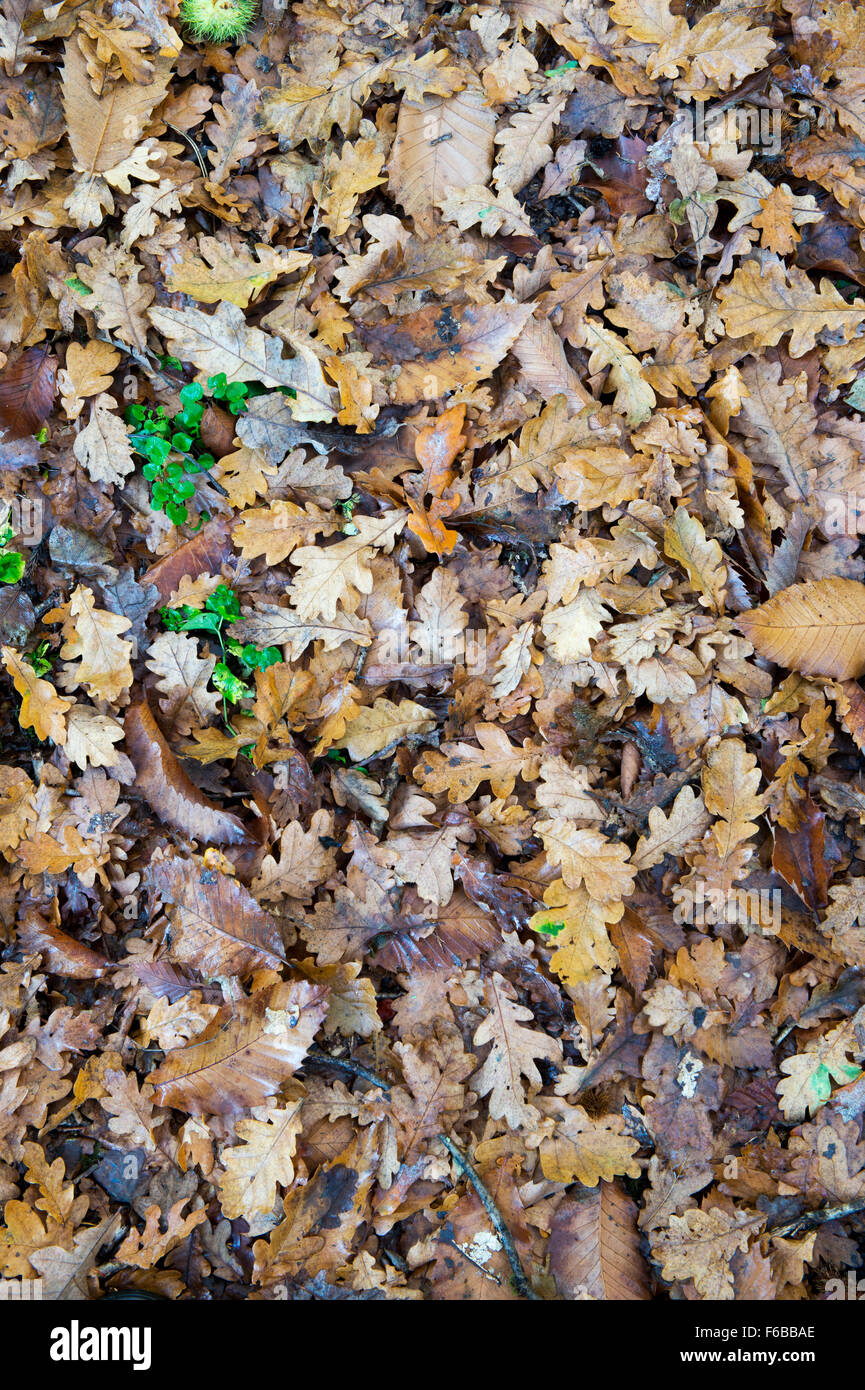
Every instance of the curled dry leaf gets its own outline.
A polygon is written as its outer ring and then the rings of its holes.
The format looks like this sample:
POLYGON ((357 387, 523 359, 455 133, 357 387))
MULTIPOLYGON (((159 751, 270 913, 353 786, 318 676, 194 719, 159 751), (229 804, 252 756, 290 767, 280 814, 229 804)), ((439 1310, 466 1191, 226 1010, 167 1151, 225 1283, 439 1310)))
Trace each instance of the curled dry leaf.
POLYGON ((248 837, 241 822, 233 815, 218 808, 205 797, 191 781, 172 752, 160 730, 147 703, 143 701, 128 710, 125 721, 126 744, 137 775, 136 786, 152 808, 170 824, 206 844, 240 844, 248 837))

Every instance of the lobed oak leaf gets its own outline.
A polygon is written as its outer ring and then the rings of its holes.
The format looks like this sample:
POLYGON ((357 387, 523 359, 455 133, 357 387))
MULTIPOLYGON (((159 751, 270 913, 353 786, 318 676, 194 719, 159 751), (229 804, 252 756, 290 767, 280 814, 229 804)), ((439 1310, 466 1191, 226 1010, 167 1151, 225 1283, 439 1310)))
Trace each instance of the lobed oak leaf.
POLYGON ((350 613, 356 610, 361 594, 370 594, 372 587, 371 561, 377 549, 389 553, 408 516, 404 511, 389 511, 377 517, 358 516, 354 522, 356 532, 331 546, 302 546, 292 553, 291 562, 299 568, 292 589, 292 606, 297 618, 304 622, 322 618, 330 624, 335 621, 338 602, 350 613))
POLYGON ((389 1099, 394 1120, 398 1130, 398 1149, 403 1163, 409 1165, 424 1151, 429 1142, 442 1132, 449 1133, 463 1112, 466 1095, 465 1081, 475 1067, 475 1059, 465 1049, 461 1035, 454 1025, 441 1021, 415 1030, 407 1041, 394 1044, 403 1073, 403 1084, 392 1087, 389 1099))
POLYGON ((347 749, 353 762, 362 763, 411 736, 429 732, 435 725, 435 720, 427 708, 409 699, 402 700, 397 704, 380 696, 371 707, 362 708, 347 724, 344 735, 334 743, 334 747, 347 749))
POLYGON ((765 1224, 766 1216, 753 1214, 746 1209, 737 1210, 734 1216, 718 1207, 687 1211, 683 1216, 671 1215, 668 1229, 651 1237, 652 1251, 660 1266, 663 1279, 692 1280, 699 1295, 704 1299, 727 1300, 734 1298, 734 1275, 729 1263, 737 1251, 744 1253, 765 1224))
POLYGON ((238 73, 228 72, 224 78, 222 99, 211 108, 214 120, 204 127, 212 145, 207 157, 212 167, 210 181, 217 186, 223 183, 236 165, 253 154, 261 134, 258 120, 261 92, 253 79, 245 80, 238 73))
POLYGON ((155 688, 163 694, 158 703, 169 729, 185 735, 206 724, 221 711, 220 696, 209 685, 216 663, 216 656, 199 656, 198 642, 189 634, 181 632, 166 632, 159 635, 150 645, 146 667, 158 677, 155 688))
POLYGON ((333 847, 322 845, 322 839, 327 839, 332 828, 332 817, 326 810, 314 812, 308 832, 294 821, 281 831, 279 860, 268 854, 262 861, 258 875, 251 886, 253 894, 265 902, 280 902, 285 896, 307 903, 311 900, 314 888, 324 882, 332 872, 335 862, 333 847))
POLYGON ((678 793, 668 816, 659 806, 651 807, 648 814, 649 834, 640 837, 630 862, 640 871, 660 863, 666 855, 680 855, 701 838, 708 825, 708 818, 702 796, 686 786, 678 793))
POLYGON ((326 986, 328 990, 328 1012, 322 1029, 328 1036, 339 1032, 344 1037, 357 1036, 367 1038, 382 1030, 382 1022, 378 1013, 375 989, 371 978, 360 978, 362 966, 358 961, 317 965, 309 959, 300 963, 299 968, 308 979, 326 986))
POLYGON ((447 190, 437 201, 443 216, 464 231, 476 224, 480 224, 480 231, 483 236, 493 237, 499 234, 533 236, 533 228, 522 206, 508 186, 493 192, 485 183, 472 182, 465 186, 447 190))
POLYGON ((459 830, 454 826, 447 825, 425 832, 404 832, 390 835, 383 845, 386 862, 393 867, 400 882, 414 884, 423 899, 439 908, 446 906, 454 893, 452 856, 457 844, 459 830))
POLYGON ((353 143, 345 141, 339 155, 328 164, 325 179, 315 181, 313 190, 322 207, 322 221, 333 237, 343 236, 349 229, 358 198, 362 193, 387 181, 380 173, 384 160, 384 150, 374 139, 361 139, 353 143))
POLYGON ((726 591, 727 572, 720 544, 715 539, 707 539, 702 523, 688 512, 687 507, 679 506, 664 527, 664 552, 686 570, 693 586, 701 592, 700 602, 720 613, 723 611, 726 591))
POLYGON ((266 1239, 257 1241, 253 1247, 256 1281, 267 1285, 305 1269, 309 1273, 344 1266, 368 1211, 368 1197, 379 1167, 382 1144, 379 1124, 373 1124, 359 1134, 355 1134, 347 1146, 322 1163, 307 1183, 294 1185, 283 1198, 285 1217, 266 1239))
POLYGON ((496 134, 495 143, 502 146, 492 177, 498 190, 507 189, 517 193, 552 156, 551 136, 561 116, 567 97, 567 93, 559 93, 533 103, 512 117, 509 124, 496 134))
POLYGON ((32 728, 37 738, 41 740, 50 739, 61 745, 65 744, 67 733, 65 716, 74 703, 60 697, 52 683, 38 676, 32 666, 21 658, 13 647, 3 646, 2 651, 2 661, 22 699, 18 722, 23 729, 32 728))
POLYGON ((138 282, 142 267, 123 247, 116 245, 91 254, 90 264, 80 263, 76 266, 76 274, 89 289, 88 308, 95 313, 97 323, 103 332, 111 333, 140 354, 147 352, 148 321, 146 315, 155 295, 151 284, 138 282))
POLYGON ((557 661, 564 665, 591 656, 591 643, 603 633, 603 621, 612 615, 595 590, 579 591, 573 600, 564 606, 550 609, 543 618, 541 626, 550 651, 557 661))
POLYGON ((845 1084, 861 1076, 861 1067, 851 1060, 851 1054, 860 1061, 864 1054, 859 1034, 864 1016, 861 1008, 855 1015, 806 1045, 806 1050, 781 1062, 780 1069, 786 1076, 777 1085, 780 1106, 786 1118, 795 1121, 804 1119, 808 1113, 812 1114, 829 1100, 832 1092, 832 1081, 845 1084))
POLYGON ((181 1217, 181 1211, 190 1199, 182 1196, 164 1213, 165 1231, 160 1230, 163 1214, 158 1204, 152 1204, 145 1212, 145 1227, 140 1233, 134 1226, 128 1233, 116 1252, 116 1258, 119 1262, 144 1270, 150 1269, 190 1235, 202 1222, 207 1220, 207 1212, 202 1208, 191 1212, 185 1217, 181 1217))
POLYGON ((469 801, 483 781, 489 781, 494 796, 505 797, 512 793, 518 776, 528 782, 534 781, 539 774, 541 750, 528 738, 521 747, 512 745, 505 731, 493 724, 479 723, 474 730, 481 748, 462 743, 442 745, 442 752, 429 751, 424 759, 414 767, 414 775, 426 792, 436 793, 447 790, 449 800, 454 803, 469 801))
POLYGON ((78 1301, 91 1299, 89 1279, 100 1249, 111 1240, 122 1220, 121 1212, 106 1216, 95 1225, 81 1228, 74 1238, 70 1249, 60 1245, 47 1245, 33 1252, 30 1257, 30 1263, 42 1280, 42 1295, 54 1301, 78 1301))
POLYGON ((305 141, 327 141, 335 124, 348 139, 357 133, 361 117, 361 109, 374 83, 385 80, 394 58, 372 63, 368 58, 352 58, 342 66, 324 86, 297 79, 290 68, 282 69, 283 83, 279 88, 267 88, 262 99, 262 121, 265 127, 281 137, 289 149, 305 141))
POLYGON ((57 381, 67 418, 74 421, 80 415, 85 399, 106 392, 111 385, 113 372, 120 363, 120 353, 108 344, 97 339, 82 345, 72 342, 67 347, 64 367, 58 371, 57 381))
POLYGON ((45 622, 62 621, 65 641, 59 653, 65 661, 80 659, 79 664, 65 669, 61 678, 66 689, 83 685, 92 698, 114 702, 132 685, 132 670, 129 658, 132 652, 132 644, 119 635, 131 628, 131 620, 96 607, 92 590, 78 584, 67 604, 46 614, 45 622))
POLYGON ((549 967, 566 985, 573 986, 590 979, 599 971, 609 975, 618 963, 617 953, 610 940, 608 926, 621 918, 624 910, 622 903, 599 903, 585 888, 569 889, 562 879, 556 879, 544 892, 545 910, 537 911, 528 924, 550 941, 554 948, 549 967))
POLYGON ((749 260, 737 269, 731 281, 720 290, 720 309, 728 334, 734 338, 752 337, 759 346, 775 346, 785 334, 790 334, 789 350, 791 357, 800 358, 814 346, 819 332, 838 329, 846 337, 851 337, 865 320, 865 305, 860 300, 848 305, 828 278, 822 280, 819 292, 815 290, 805 273, 797 267, 787 267, 777 256, 767 255, 762 265, 756 260, 749 260))
POLYGON ((264 243, 255 244, 252 255, 246 249, 204 235, 197 243, 195 252, 188 248, 178 265, 173 266, 167 284, 172 292, 185 294, 202 303, 212 304, 226 301, 243 309, 277 278, 303 268, 309 263, 310 257, 306 252, 271 247, 264 243))
POLYGON ((26 837, 29 827, 38 817, 35 801, 36 787, 24 770, 4 765, 0 767, 0 851, 14 849, 22 837, 26 837))
POLYGON ((334 418, 333 391, 324 380, 317 358, 307 350, 301 351, 292 359, 283 358, 281 340, 247 324, 243 311, 236 304, 223 300, 211 316, 195 308, 175 309, 149 309, 149 317, 155 328, 164 335, 174 355, 191 361, 198 370, 196 379, 205 384, 208 377, 224 373, 229 383, 257 381, 268 387, 290 387, 293 393, 286 401, 295 420, 328 421, 334 418))
POLYGON ((543 1101, 544 1112, 555 1119, 554 1132, 540 1140, 541 1167, 545 1177, 552 1181, 566 1183, 579 1182, 589 1188, 597 1186, 600 1180, 610 1182, 617 1176, 639 1177, 641 1170, 633 1156, 640 1146, 638 1140, 623 1133, 625 1121, 621 1115, 613 1114, 590 1116, 581 1105, 569 1105, 561 1099, 543 1101))
POLYGON ((296 661, 311 643, 321 643, 319 651, 330 652, 349 642, 367 648, 373 640, 369 622, 356 614, 336 612, 331 620, 326 621, 321 617, 303 619, 292 609, 263 603, 233 626, 240 640, 252 642, 260 648, 272 645, 281 646, 290 660, 296 661))
POLYGON ((110 716, 100 714, 89 706, 76 701, 67 714, 67 734, 65 752, 70 761, 83 771, 87 768, 116 767, 122 756, 116 745, 124 739, 124 727, 110 716))
POLYGON ((589 371, 594 372, 609 367, 609 384, 616 391, 615 408, 625 414, 631 426, 639 425, 649 418, 656 403, 655 393, 644 377, 640 362, 627 347, 623 339, 597 320, 586 318, 584 339, 585 345, 590 352, 589 371))
POLYGON ((601 833, 593 829, 580 828, 573 822, 561 817, 539 822, 537 829, 544 844, 549 862, 561 867, 564 883, 575 891, 584 883, 588 894, 598 903, 611 903, 620 902, 631 895, 637 870, 629 861, 630 856, 627 846, 607 840, 601 833))
POLYGON ((539 1091, 543 1083, 536 1061, 543 1058, 555 1065, 561 1062, 561 1044, 549 1035, 521 1026, 533 1018, 531 1010, 516 1002, 516 994, 511 984, 496 972, 484 984, 484 996, 488 1013, 474 1035, 473 1043, 476 1048, 490 1042, 491 1049, 481 1068, 472 1079, 473 1089, 481 1096, 490 1095, 489 1110, 491 1118, 505 1121, 510 1128, 516 1130, 533 1127, 537 1120, 537 1110, 527 1100, 523 1077, 527 1079, 530 1093, 539 1091))
POLYGON ((234 1129, 240 1143, 222 1152, 223 1174, 219 1180, 220 1204, 224 1215, 230 1219, 250 1218, 273 1209, 278 1187, 290 1188, 295 1177, 294 1158, 297 1141, 303 1125, 301 1100, 286 1105, 269 1107, 261 1112, 257 1117, 238 1121, 234 1129))
POLYGON ((271 568, 283 562, 298 546, 310 544, 318 534, 331 535, 336 528, 336 522, 317 506, 302 508, 289 501, 278 500, 266 507, 254 508, 243 512, 233 528, 232 541, 247 561, 264 555, 266 565, 271 568))

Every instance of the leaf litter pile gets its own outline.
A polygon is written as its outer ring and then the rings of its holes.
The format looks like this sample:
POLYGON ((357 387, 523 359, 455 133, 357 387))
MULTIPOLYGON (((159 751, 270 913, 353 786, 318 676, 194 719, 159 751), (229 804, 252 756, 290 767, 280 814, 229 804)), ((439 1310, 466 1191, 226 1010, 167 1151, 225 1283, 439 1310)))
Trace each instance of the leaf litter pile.
POLYGON ((859 772, 865 737, 865 574, 857 530, 865 499, 865 10, 851 2, 508 0, 505 5, 302 0, 213 28, 229 0, 67 0, 46 9, 8 0, 0 29, 2 97, 0 559, 0 850, 0 1275, 40 1279, 52 1300, 135 1290, 177 1299, 816 1299, 858 1265, 865 1226, 865 790, 859 772))

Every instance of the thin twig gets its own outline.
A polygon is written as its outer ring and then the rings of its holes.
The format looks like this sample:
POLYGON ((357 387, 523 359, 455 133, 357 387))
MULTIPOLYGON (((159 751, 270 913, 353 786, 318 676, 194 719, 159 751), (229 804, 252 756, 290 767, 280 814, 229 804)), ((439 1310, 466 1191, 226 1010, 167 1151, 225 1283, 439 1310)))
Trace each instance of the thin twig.
POLYGON ((466 1157, 451 1139, 441 1133, 438 1138, 474 1188, 494 1226, 511 1267, 514 1283, 520 1296, 526 1300, 541 1301, 531 1286, 524 1270, 512 1238, 496 1205, 492 1196, 466 1157))
POLYGON ((865 1210, 865 1197, 847 1204, 827 1207, 804 1213, 799 1218, 776 1227, 769 1227, 767 1233, 773 1236, 784 1236, 799 1230, 813 1228, 834 1220, 865 1210))
POLYGON ((306 1054, 306 1060, 313 1061, 332 1066, 352 1073, 367 1081, 386 1092, 390 1091, 391 1085, 360 1064, 350 1059, 340 1059, 316 1048, 310 1048, 306 1054))

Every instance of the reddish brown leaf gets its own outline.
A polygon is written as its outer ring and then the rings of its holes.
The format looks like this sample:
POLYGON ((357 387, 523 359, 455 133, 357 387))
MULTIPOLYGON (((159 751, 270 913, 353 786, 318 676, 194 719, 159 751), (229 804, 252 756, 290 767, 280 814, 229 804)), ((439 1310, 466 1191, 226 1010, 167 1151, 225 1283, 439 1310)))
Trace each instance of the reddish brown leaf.
POLYGON ((0 373, 0 422, 11 439, 19 439, 37 432, 49 417, 54 398, 58 361, 45 347, 36 347, 27 350, 0 373))
POLYGON ((137 774, 136 787, 156 813, 171 825, 206 844, 241 844, 247 837, 247 833, 241 822, 233 815, 220 809, 207 799, 191 781, 172 752, 158 727, 147 703, 143 701, 128 710, 125 721, 126 744, 137 774))

